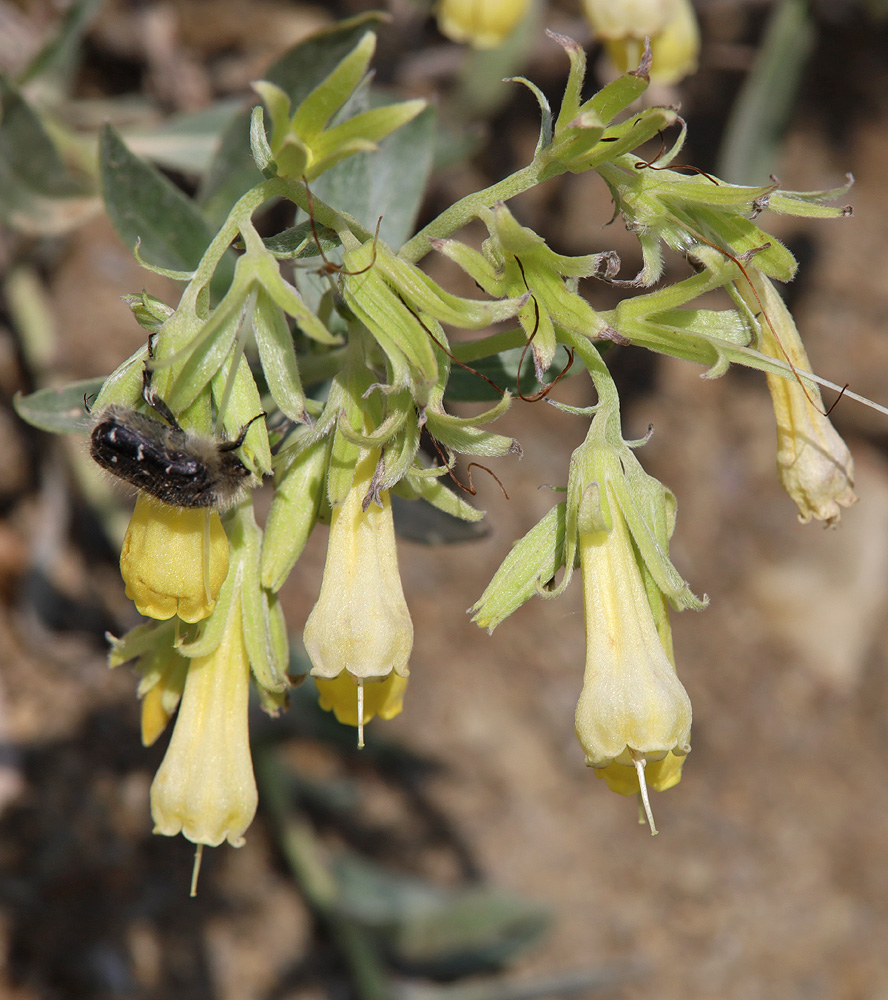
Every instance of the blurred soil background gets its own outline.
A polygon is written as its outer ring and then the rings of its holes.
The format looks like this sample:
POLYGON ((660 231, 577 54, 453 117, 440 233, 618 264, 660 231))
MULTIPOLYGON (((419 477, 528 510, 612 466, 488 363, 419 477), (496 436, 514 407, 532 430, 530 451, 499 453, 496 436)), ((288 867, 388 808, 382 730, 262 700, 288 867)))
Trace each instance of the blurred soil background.
MULTIPOLYGON (((0 320, 0 992, 2 1000, 81 998, 252 1000, 355 996, 334 928, 314 918, 286 861, 287 836, 306 835, 325 859, 347 850, 373 869, 453 891, 494 886, 517 917, 502 938, 533 937, 548 910, 550 929, 497 973, 459 956, 481 935, 468 920, 425 939, 407 910, 398 941, 379 932, 391 986, 401 998, 560 996, 575 976, 579 994, 640 1000, 877 1000, 888 996, 888 418, 842 399, 832 417, 854 452, 860 500, 834 529, 800 525, 774 474, 774 418, 763 377, 743 370, 709 382, 692 366, 621 347, 611 355, 624 399, 626 437, 655 430, 641 460, 678 495, 675 562, 711 608, 674 617, 678 669, 694 703, 693 749, 680 786, 653 799, 660 836, 637 824, 634 801, 614 795, 584 765, 572 726, 584 662, 579 579, 558 602, 532 601, 488 638, 465 615, 510 547, 554 502, 546 484, 564 484, 568 455, 584 436, 585 422, 541 404, 516 404, 497 428, 523 441, 525 456, 495 464, 511 500, 489 478, 475 476, 490 532, 475 542, 435 547, 404 541, 400 562, 417 635, 404 714, 390 723, 374 721, 364 754, 298 691, 293 710, 275 723, 257 714, 253 734, 286 764, 301 807, 283 833, 264 800, 243 848, 208 851, 196 900, 188 898, 192 845, 152 836, 147 791, 166 744, 140 747, 135 677, 124 667, 108 672, 103 635, 137 623, 117 573, 114 545, 132 503, 106 484, 87 483, 84 438, 51 438, 20 423, 10 407, 14 392, 108 373, 144 341, 120 295, 145 288, 175 303, 173 284, 141 271, 95 205, 62 234, 0 234, 0 266, 7 278, 33 281, 46 312, 46 342, 23 345, 7 311, 0 320)), ((789 190, 832 188, 852 171, 854 217, 820 223, 765 216, 764 221, 801 259, 801 275, 786 292, 818 373, 888 403, 888 27, 875 10, 849 1, 813 5, 811 49, 772 170, 789 190)), ((300 37, 370 4, 229 0, 109 1, 99 7, 85 32, 75 91, 84 130, 122 109, 145 124, 225 97, 245 104, 249 82, 300 37)), ((654 88, 654 103, 680 103, 691 132, 682 161, 713 171, 725 122, 759 48, 772 3, 708 1, 697 5, 704 37, 700 72, 675 89, 654 88)), ((564 254, 617 249, 628 276, 639 263, 633 238, 616 222, 605 185, 593 174, 552 182, 512 203, 516 215, 564 254)), ((535 103, 525 88, 500 83, 505 96, 491 117, 472 125, 473 156, 437 172, 424 217, 528 161, 538 132, 535 103)), ((426 10, 392 0, 376 60, 379 81, 405 94, 453 99, 465 52, 439 36, 426 10)), ((0 2, 0 57, 13 77, 56 30, 63 3, 0 2)), ((320 527, 282 595, 295 640, 318 591, 327 535, 320 527)), ((538 29, 521 72, 557 99, 566 68, 564 52, 538 29)), ((589 44, 592 66, 602 67, 578 9, 566 0, 540 14, 539 23, 589 44)), ((587 378, 560 382, 553 395, 575 405, 592 401, 587 378)), ((424 263, 457 292, 475 294, 456 270, 430 258, 424 263)), ((589 290, 593 303, 610 301, 601 286, 589 290)), ((674 258, 670 277, 688 273, 674 258)), ((485 964, 498 965, 495 940, 485 964)))

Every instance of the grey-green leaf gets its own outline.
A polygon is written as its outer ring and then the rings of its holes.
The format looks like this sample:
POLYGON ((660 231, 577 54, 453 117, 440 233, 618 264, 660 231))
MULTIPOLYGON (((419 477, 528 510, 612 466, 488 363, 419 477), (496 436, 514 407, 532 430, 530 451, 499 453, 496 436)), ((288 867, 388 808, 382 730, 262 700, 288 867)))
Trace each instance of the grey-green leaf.
POLYGON ((101 377, 71 383, 65 386, 45 388, 25 396, 17 393, 13 401, 17 414, 28 423, 40 429, 53 433, 85 433, 90 429, 90 420, 86 401, 97 394, 105 380, 101 377))
POLYGON ((390 871, 351 854, 336 858, 333 872, 338 888, 337 909, 373 935, 379 944, 399 965, 419 974, 457 976, 498 969, 537 941, 550 924, 550 913, 544 905, 494 887, 478 884, 441 888, 430 882, 390 871))
MULTIPOLYGON (((171 269, 189 271, 196 268, 215 233, 202 215, 200 209, 151 164, 128 149, 112 125, 106 123, 100 136, 100 163, 103 191, 107 212, 118 234, 127 246, 132 247, 141 239, 140 253, 146 261, 171 269)), ((217 294, 229 286, 233 270, 230 261, 223 259, 216 271, 212 290, 217 294)))
MULTIPOLYGON (((291 48, 263 74, 265 79, 277 85, 287 93, 294 108, 322 81, 355 45, 369 28, 384 18, 379 14, 368 14, 341 22, 306 39, 291 48)), ((252 157, 250 143, 251 110, 246 110, 236 117, 224 134, 221 144, 196 198, 209 219, 220 225, 240 196, 262 180, 262 176, 252 157)))

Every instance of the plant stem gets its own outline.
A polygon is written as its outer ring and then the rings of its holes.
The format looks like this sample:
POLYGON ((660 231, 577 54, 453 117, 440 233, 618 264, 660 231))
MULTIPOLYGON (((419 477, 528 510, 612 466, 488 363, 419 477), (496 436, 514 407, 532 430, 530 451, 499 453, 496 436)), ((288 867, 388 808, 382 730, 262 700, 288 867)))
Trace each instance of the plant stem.
POLYGON ((501 201, 505 201, 539 183, 543 172, 549 164, 535 161, 501 181, 482 190, 466 196, 444 211, 405 244, 397 254, 400 258, 414 264, 430 251, 429 240, 436 238, 443 238, 451 235, 476 216, 482 208, 487 208, 501 201))

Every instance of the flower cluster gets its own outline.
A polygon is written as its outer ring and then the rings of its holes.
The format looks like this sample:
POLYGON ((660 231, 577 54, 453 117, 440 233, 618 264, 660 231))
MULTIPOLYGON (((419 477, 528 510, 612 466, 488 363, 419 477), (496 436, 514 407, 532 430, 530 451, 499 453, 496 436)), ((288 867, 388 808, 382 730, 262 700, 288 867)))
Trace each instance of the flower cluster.
MULTIPOLYGON (((258 805, 247 727, 251 678, 263 710, 278 713, 292 685, 288 634, 277 596, 317 524, 329 524, 326 563, 316 602, 304 624, 303 643, 321 706, 359 731, 376 715, 388 719, 402 711, 414 635, 398 567, 391 498, 425 502, 452 517, 474 522, 483 515, 446 484, 460 455, 486 459, 521 454, 515 439, 488 428, 510 408, 514 397, 544 399, 559 351, 592 378, 598 401, 584 412, 590 426, 566 473, 566 497, 515 545, 472 610, 477 624, 491 630, 531 596, 558 597, 579 567, 584 594, 586 657, 574 728, 587 764, 617 793, 637 796, 654 833, 648 789, 664 790, 678 783, 690 744, 691 704, 675 669, 668 609, 703 608, 668 557, 676 506, 672 493, 644 471, 621 431, 618 393, 604 360, 614 341, 703 364, 712 378, 737 362, 766 372, 777 416, 779 476, 804 520, 834 521, 854 499, 852 458, 826 417, 799 335, 772 282, 792 278, 796 262, 756 221, 765 210, 820 217, 843 215, 826 204, 843 190, 801 194, 770 187, 747 188, 669 169, 683 142, 684 124, 670 107, 628 111, 657 70, 665 80, 689 71, 696 57, 696 30, 688 0, 617 4, 586 1, 587 15, 624 69, 636 45, 640 63, 584 101, 585 53, 570 39, 554 36, 570 62, 564 98, 556 116, 539 88, 523 79, 540 106, 540 137, 531 163, 500 183, 454 203, 417 234, 399 200, 407 197, 423 101, 370 104, 364 92, 375 36, 344 27, 339 50, 324 36, 325 73, 309 88, 282 73, 254 86, 265 104, 251 114, 251 152, 262 179, 236 200, 193 272, 159 270, 186 285, 175 309, 142 295, 129 303, 151 340, 106 380, 94 404, 95 414, 111 413, 100 463, 141 490, 120 556, 126 592, 149 622, 112 641, 111 665, 134 661, 141 680, 143 742, 152 744, 176 715, 170 743, 150 791, 155 830, 206 845, 241 844, 258 805), (507 200, 558 174, 597 170, 642 249, 642 269, 634 278, 620 278, 620 261, 611 250, 565 257, 514 217, 507 200), (473 278, 481 292, 473 299, 450 294, 417 265, 429 251, 447 256, 473 278), (309 216, 275 237, 263 238, 253 216, 272 200, 309 216), (584 278, 620 285, 630 293, 611 310, 596 310, 579 290, 584 278), (664 246, 693 262, 693 276, 662 286, 664 246), (673 125, 679 136, 654 166, 634 150, 673 125), (263 529, 254 518, 251 490, 264 477, 273 477, 273 498, 263 529), (390 209, 380 222, 375 201, 353 216, 355 191, 374 190, 390 209), (473 219, 488 230, 480 251, 455 237, 473 219), (700 294, 725 289, 733 306, 719 310, 694 306, 700 294), (209 487, 147 488, 147 472, 209 487), (468 417, 449 411, 459 395, 485 404, 468 417), (300 271, 294 259, 324 255, 321 271, 300 271), (359 184, 353 179, 375 162, 380 184, 359 184), (537 379, 532 398, 520 386, 528 376, 537 379), (404 145, 384 146, 412 127, 404 145)), ((501 43, 524 15, 527 5, 442 1, 437 11, 443 31, 481 46, 501 43)))

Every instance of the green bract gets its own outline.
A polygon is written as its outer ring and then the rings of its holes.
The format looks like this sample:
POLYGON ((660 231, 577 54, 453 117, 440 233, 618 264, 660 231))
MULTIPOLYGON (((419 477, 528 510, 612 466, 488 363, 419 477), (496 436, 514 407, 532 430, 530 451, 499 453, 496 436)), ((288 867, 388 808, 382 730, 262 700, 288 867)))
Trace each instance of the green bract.
POLYGON ((266 142, 257 128, 261 153, 254 138, 254 156, 264 173, 312 180, 347 157, 375 149, 376 143, 413 118, 426 106, 423 100, 415 100, 368 110, 331 126, 331 120, 343 107, 365 78, 375 47, 375 35, 368 31, 357 46, 304 100, 292 114, 290 97, 282 88, 268 81, 260 81, 253 84, 268 108, 271 120, 271 134, 266 142), (274 159, 274 166, 264 152, 266 148, 274 159))

